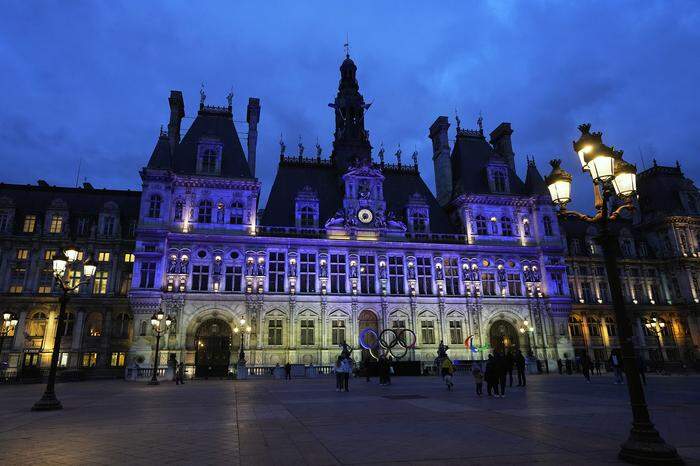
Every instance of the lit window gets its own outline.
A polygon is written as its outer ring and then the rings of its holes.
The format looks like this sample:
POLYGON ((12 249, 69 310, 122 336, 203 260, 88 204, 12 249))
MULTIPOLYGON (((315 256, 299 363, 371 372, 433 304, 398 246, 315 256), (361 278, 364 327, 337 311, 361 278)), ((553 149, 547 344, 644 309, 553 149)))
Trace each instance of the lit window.
POLYGON ((103 319, 101 313, 97 312, 93 312, 88 315, 86 320, 85 327, 85 331, 87 336, 94 337, 99 337, 102 335, 103 319))
POLYGON ((56 250, 52 249, 46 249, 44 255, 44 260, 49 261, 53 260, 57 252, 56 250))
POLYGON ((68 366, 69 353, 64 352, 60 352, 59 354, 58 367, 64 368, 68 366))
POLYGON ((42 312, 36 312, 31 318, 28 327, 28 337, 44 337, 48 320, 47 315, 42 312))
POLYGON ((107 294, 108 278, 108 271, 98 271, 94 274, 93 281, 93 294, 107 294))
POLYGON ((29 255, 29 250, 27 249, 18 249, 16 258, 19 260, 24 260, 28 259, 29 255))
POLYGON ((98 262, 109 262, 110 258, 110 252, 99 252, 98 255, 98 262))
POLYGON ((63 218, 61 215, 55 214, 53 215, 52 215, 49 228, 49 232, 53 234, 57 234, 62 232, 63 222, 63 218))
POLYGON ((95 352, 88 352, 90 353, 85 353, 83 354, 82 363, 82 367, 88 368, 92 368, 96 366, 97 362, 97 358, 98 354, 95 352))
POLYGON ((134 254, 132 253, 125 253, 124 256, 124 262, 129 263, 133 263, 134 261, 134 254))
POLYGON ((26 215, 24 219, 23 228, 23 232, 26 233, 32 233, 35 231, 36 221, 36 216, 34 215, 26 215))
POLYGON ((122 367, 125 365, 125 361, 126 353, 122 352, 113 352, 112 354, 111 352, 111 357, 110 366, 115 367, 122 367))

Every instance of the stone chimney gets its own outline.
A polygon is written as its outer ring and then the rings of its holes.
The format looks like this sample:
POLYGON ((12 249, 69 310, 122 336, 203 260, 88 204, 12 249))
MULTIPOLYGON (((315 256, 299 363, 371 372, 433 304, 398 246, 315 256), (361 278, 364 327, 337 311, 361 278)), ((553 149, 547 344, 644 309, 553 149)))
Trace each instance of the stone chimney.
POLYGON ((173 153, 177 145, 180 141, 180 137, 181 123, 182 119, 185 115, 184 108, 184 102, 182 92, 171 90, 169 100, 168 98, 170 109, 170 119, 168 125, 168 137, 171 153, 173 153))
POLYGON ((452 192, 452 179, 450 155, 450 149, 448 137, 448 131, 450 124, 446 116, 439 116, 431 126, 429 130, 429 136, 433 144, 433 157, 437 198, 440 205, 444 206, 449 202, 452 192))
POLYGON ((256 165, 256 149, 258 132, 257 131, 257 127, 260 115, 260 102, 259 98, 254 98, 250 97, 248 102, 247 111, 248 135, 247 141, 248 155, 248 162, 252 176, 255 177, 256 165))
POLYGON ((499 126, 490 133, 490 142, 496 152, 503 156, 506 160, 510 168, 515 171, 514 158, 514 153, 512 148, 511 137, 513 131, 509 122, 502 122, 499 126))

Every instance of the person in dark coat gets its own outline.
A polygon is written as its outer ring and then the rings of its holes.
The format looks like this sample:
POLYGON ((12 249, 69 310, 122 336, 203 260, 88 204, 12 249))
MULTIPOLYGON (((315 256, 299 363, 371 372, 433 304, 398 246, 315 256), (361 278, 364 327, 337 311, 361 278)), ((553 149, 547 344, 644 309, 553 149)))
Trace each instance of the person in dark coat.
POLYGON ((591 361, 588 355, 589 354, 583 354, 580 359, 581 369, 584 376, 589 384, 591 380, 590 377, 591 365, 591 361))
POLYGON ((562 358, 558 358, 557 360, 557 364, 559 375, 563 375, 563 363, 561 359, 562 358))
POLYGON ((507 370, 505 357, 502 352, 496 352, 494 358, 496 366, 497 376, 497 383, 500 388, 499 397, 503 398, 505 396, 506 378, 506 370, 507 370))
POLYGON ((513 376, 514 362, 515 364, 513 353, 509 350, 505 357, 505 366, 509 379, 509 386, 512 387, 513 385, 513 376))
POLYGON ((490 398, 493 390, 495 397, 499 397, 498 384, 498 377, 496 365, 496 362, 493 355, 489 355, 485 367, 485 372, 484 377, 486 381, 487 385, 487 393, 490 398))
POLYGON ((284 367, 285 375, 285 380, 291 380, 291 363, 289 362, 287 362, 284 367))
POLYGON ((515 358, 515 363, 517 370, 518 383, 517 386, 526 387, 525 364, 525 359, 521 351, 522 350, 517 350, 515 358))
POLYGON ((573 362, 565 354, 565 362, 566 374, 568 375, 572 375, 573 370, 573 362))

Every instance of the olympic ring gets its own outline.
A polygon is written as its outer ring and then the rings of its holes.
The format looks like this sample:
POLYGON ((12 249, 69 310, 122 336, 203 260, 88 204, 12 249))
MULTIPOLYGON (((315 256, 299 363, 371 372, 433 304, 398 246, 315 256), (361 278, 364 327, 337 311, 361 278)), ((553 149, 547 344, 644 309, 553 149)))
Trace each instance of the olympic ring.
POLYGON ((359 343, 362 348, 369 350, 376 349, 379 345, 379 337, 375 331, 371 328, 367 328, 360 332, 359 339, 359 343), (374 337, 374 344, 370 346, 366 341, 366 334, 371 333, 374 337))
POLYGON ((415 333, 411 330, 407 329, 386 329, 378 335, 376 331, 370 328, 365 328, 360 334, 358 339, 361 347, 367 350, 373 358, 378 359, 377 350, 385 353, 389 353, 393 358, 398 359, 404 358, 409 349, 414 349, 417 341, 415 333), (370 335, 374 338, 368 344, 367 335, 370 335))

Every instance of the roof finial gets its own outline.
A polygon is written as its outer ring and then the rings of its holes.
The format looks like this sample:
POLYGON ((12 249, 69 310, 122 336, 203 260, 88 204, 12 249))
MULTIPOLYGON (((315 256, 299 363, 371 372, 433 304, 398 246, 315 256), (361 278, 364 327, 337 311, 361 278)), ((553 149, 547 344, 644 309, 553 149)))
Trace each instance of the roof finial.
POLYGON ((398 166, 401 166, 401 157, 402 151, 399 142, 398 147, 398 149, 395 154, 397 161, 398 166))
POLYGON ((232 108, 232 100, 234 95, 233 93, 233 89, 232 86, 229 92, 226 97, 228 104, 229 109, 232 108))
POLYGON ((346 53, 346 58, 350 58, 349 53, 350 48, 349 41, 349 35, 346 31, 346 41, 344 45, 345 55, 346 53))
POLYGON ((318 160, 320 161, 322 153, 322 148, 319 143, 318 139, 317 137, 315 146, 316 150, 316 155, 318 160))
POLYGON ((416 148, 414 146, 414 151, 412 155, 413 163, 416 168, 417 168, 418 164, 418 152, 416 148))
POLYGON ((298 155, 300 159, 303 155, 304 150, 304 146, 302 142, 302 138, 300 134, 299 136, 298 149, 298 155))
POLYGON ((202 81, 200 89, 200 107, 204 107, 206 96, 204 88, 204 84, 202 81))
POLYGON ((455 107, 455 119, 457 124, 456 127, 458 133, 461 129, 461 121, 458 115, 457 109, 455 107))
POLYGON ((381 166, 383 167, 384 165, 384 156, 385 150, 383 144, 383 142, 381 142, 380 145, 380 149, 378 154, 380 161, 381 166))
POLYGON ((279 143, 280 147, 280 158, 283 158, 285 155, 286 146, 283 140, 283 136, 281 132, 280 137, 279 143))
POLYGON ((479 112, 479 116, 477 120, 477 124, 480 132, 483 136, 483 119, 481 111, 479 112))

